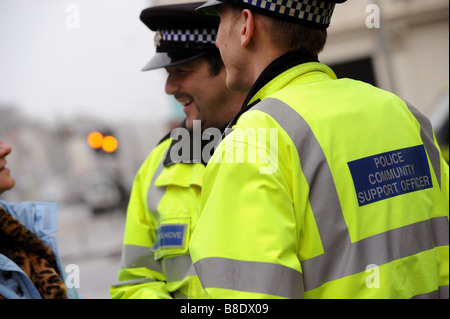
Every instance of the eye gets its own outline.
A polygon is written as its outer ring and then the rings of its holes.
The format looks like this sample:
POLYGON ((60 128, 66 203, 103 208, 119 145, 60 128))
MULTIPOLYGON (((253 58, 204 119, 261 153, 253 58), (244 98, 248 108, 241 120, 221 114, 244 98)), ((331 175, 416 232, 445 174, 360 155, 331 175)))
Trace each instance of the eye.
POLYGON ((189 69, 180 67, 175 68, 172 72, 172 74, 177 76, 184 77, 188 75, 191 71, 189 69))
POLYGON ((166 68, 167 71, 169 76, 182 78, 187 76, 195 70, 195 68, 191 67, 188 63, 184 63, 179 65, 166 68))

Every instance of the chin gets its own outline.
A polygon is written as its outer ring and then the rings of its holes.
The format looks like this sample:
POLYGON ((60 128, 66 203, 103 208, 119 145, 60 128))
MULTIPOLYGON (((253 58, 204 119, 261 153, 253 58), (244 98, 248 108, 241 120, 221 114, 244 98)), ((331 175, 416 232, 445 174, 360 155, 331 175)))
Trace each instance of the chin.
POLYGON ((232 91, 234 92, 241 93, 245 93, 249 91, 249 88, 244 87, 244 85, 238 81, 233 80, 233 78, 228 76, 226 80, 227 87, 232 91))
POLYGON ((0 194, 1 194, 6 191, 11 190, 15 185, 15 179, 11 177, 10 177, 9 181, 0 186, 0 194))
POLYGON ((194 118, 190 118, 188 117, 185 122, 185 125, 188 130, 193 130, 193 121, 198 119, 194 118))
POLYGON ((186 129, 191 131, 192 129, 193 131, 193 125, 192 121, 186 121, 185 125, 186 129))

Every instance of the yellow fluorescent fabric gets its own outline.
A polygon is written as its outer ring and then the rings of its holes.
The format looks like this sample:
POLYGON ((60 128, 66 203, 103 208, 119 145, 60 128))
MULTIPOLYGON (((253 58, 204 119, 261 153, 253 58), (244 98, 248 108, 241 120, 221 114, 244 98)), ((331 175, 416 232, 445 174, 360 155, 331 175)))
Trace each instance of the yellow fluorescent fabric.
POLYGON ((165 167, 162 163, 172 140, 169 138, 157 146, 150 154, 137 173, 133 186, 127 213, 121 269, 118 273, 119 282, 110 288, 111 298, 203 298, 205 294, 195 273, 189 253, 189 239, 198 219, 201 187, 201 176, 204 170, 204 165, 197 163, 188 164, 180 163, 165 167), (176 239, 176 245, 166 245, 163 240, 158 238, 158 231, 161 238, 165 235, 180 235, 176 239))
POLYGON ((292 68, 271 81, 256 94, 253 101, 262 100, 239 118, 233 132, 226 136, 209 162, 203 176, 202 214, 190 243, 191 256, 203 286, 212 298, 389 298, 410 298, 421 295, 435 296, 441 290, 448 296, 448 166, 443 160, 427 122, 409 105, 394 95, 361 82, 347 79, 338 80, 327 66, 317 63, 307 63, 292 68), (357 185, 362 182, 376 189, 375 173, 387 186, 378 193, 368 190, 369 199, 361 199, 364 189, 357 185), (415 169, 427 170, 425 178, 411 180, 415 169), (265 129, 266 138, 253 139, 250 132, 265 129), (402 184, 389 181, 394 174, 403 174, 402 184), (419 154, 420 161, 406 167, 408 159, 417 157, 408 154, 419 154), (376 173, 368 171, 365 164, 378 164, 376 173), (252 158, 254 154, 270 154, 269 159, 262 155, 252 158), (270 140, 270 128, 277 137, 270 140), (237 161, 243 153, 245 161, 237 161))

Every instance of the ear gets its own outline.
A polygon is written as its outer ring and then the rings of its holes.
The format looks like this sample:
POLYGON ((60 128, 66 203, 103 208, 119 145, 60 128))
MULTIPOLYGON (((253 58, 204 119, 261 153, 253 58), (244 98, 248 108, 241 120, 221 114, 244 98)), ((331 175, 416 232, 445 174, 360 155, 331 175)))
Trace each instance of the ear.
POLYGON ((240 33, 241 42, 241 46, 246 47, 250 43, 254 33, 254 16, 252 12, 248 9, 245 9, 241 12, 244 23, 241 28, 240 33))

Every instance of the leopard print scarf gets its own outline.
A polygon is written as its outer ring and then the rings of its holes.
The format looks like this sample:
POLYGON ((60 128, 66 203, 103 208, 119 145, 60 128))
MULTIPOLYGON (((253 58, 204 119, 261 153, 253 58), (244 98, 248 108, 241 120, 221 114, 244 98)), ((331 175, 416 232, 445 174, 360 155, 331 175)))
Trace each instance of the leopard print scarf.
POLYGON ((67 299, 67 289, 59 273, 55 255, 52 250, 33 233, 14 218, 10 214, 0 207, 0 252, 16 263, 28 276, 44 299, 67 299))

